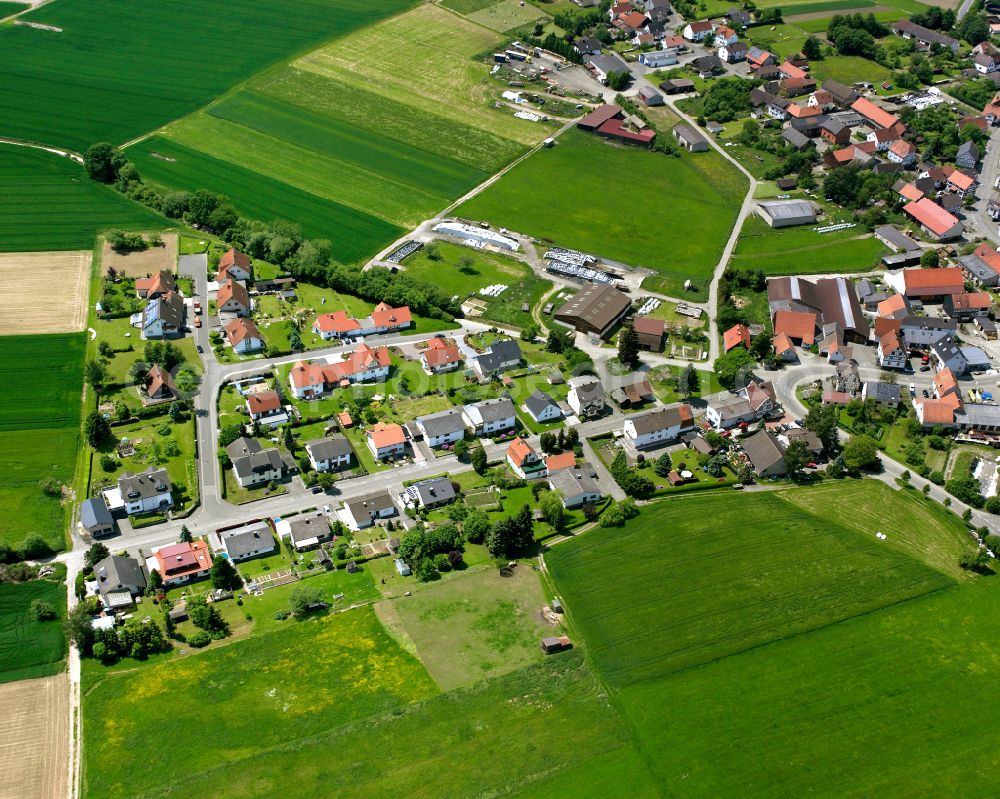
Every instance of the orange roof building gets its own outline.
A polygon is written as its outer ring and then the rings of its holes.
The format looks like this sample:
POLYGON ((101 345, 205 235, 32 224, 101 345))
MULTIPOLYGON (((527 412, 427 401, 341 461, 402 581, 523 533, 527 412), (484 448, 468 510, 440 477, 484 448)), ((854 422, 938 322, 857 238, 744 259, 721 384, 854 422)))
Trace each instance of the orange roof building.
POLYGON ((877 304, 877 313, 879 317, 893 318, 899 316, 907 316, 910 312, 909 305, 905 297, 901 294, 897 294, 877 304))
POLYGON ((907 183, 901 187, 898 193, 905 199, 910 201, 915 202, 921 199, 926 195, 913 183, 907 183))
POLYGON ((162 270, 149 277, 145 278, 137 278, 135 281, 135 287, 138 297, 142 298, 153 299, 176 290, 176 283, 173 274, 167 271, 162 270))
POLYGON ((386 347, 372 349, 363 343, 343 361, 330 364, 299 361, 295 363, 289 373, 289 384, 294 397, 301 399, 318 397, 337 386, 345 386, 357 382, 371 382, 383 380, 388 376, 391 366, 391 357, 386 347))
POLYGON ((957 379, 950 368, 946 367, 935 375, 934 380, 934 394, 937 399, 941 399, 950 394, 960 395, 957 379))
POLYGON ((866 98, 861 98, 857 99, 850 108, 859 114, 871 125, 876 128, 889 128, 897 124, 899 120, 896 116, 882 109, 866 98))
POLYGON ((247 280, 252 276, 252 261, 250 257, 232 247, 220 257, 216 282, 221 282, 228 279, 247 280))
POLYGON ((775 313, 773 325, 775 336, 783 334, 793 341, 798 340, 801 346, 811 347, 815 340, 816 314, 805 312, 785 310, 780 310, 775 313))
POLYGON ((227 339, 236 352, 241 354, 262 349, 265 341, 256 326, 250 319, 238 318, 229 322, 225 327, 225 332, 227 339))
POLYGON ((454 344, 446 344, 443 339, 435 338, 428 341, 428 347, 421 355, 425 371, 434 374, 454 369, 461 365, 462 360, 458 346, 454 344))
POLYGON ((164 546, 154 550, 153 555, 157 569, 165 585, 169 586, 181 584, 206 576, 211 572, 212 556, 208 546, 203 540, 198 539, 189 543, 183 542, 164 546))
POLYGON ((511 469, 519 476, 524 479, 544 476, 546 471, 545 463, 535 450, 521 437, 516 437, 511 443, 507 450, 506 460, 511 469))
POLYGON ((562 469, 575 467, 576 463, 575 455, 572 451, 568 451, 546 457, 545 462, 546 467, 549 474, 562 469))
POLYGON ((282 410, 282 405, 280 397, 274 390, 253 393, 248 395, 246 401, 247 408, 252 419, 256 419, 260 417, 274 414, 282 410))
POLYGON ((379 333, 392 332, 406 328, 412 324, 412 314, 408 306, 395 308, 382 301, 373 310, 370 316, 360 319, 349 316, 344 309, 316 316, 311 330, 325 340, 348 336, 363 336, 379 333))
POLYGON ((742 345, 748 349, 751 347, 751 337, 749 329, 746 325, 740 323, 725 331, 724 336, 724 352, 728 352, 737 346, 742 345))
POLYGON ((948 240, 959 236, 963 231, 962 223, 953 215, 928 198, 925 197, 917 201, 911 202, 904 206, 903 211, 918 223, 923 231, 930 236, 940 241, 948 240))
POLYGON ((246 314, 252 309, 249 294, 243 284, 233 279, 227 279, 218 285, 216 300, 217 308, 219 312, 246 314))
POLYGON ((904 294, 907 298, 932 297, 964 293, 964 280, 962 270, 957 267, 946 267, 933 269, 915 268, 901 270, 895 273, 886 273, 886 281, 898 292, 904 294))
POLYGON ((794 346, 788 336, 784 333, 779 333, 772 338, 772 345, 775 351, 775 355, 786 360, 794 359, 796 356, 794 346))
POLYGON ((405 432, 399 424, 391 423, 377 423, 367 430, 366 437, 367 445, 377 459, 381 460, 400 456, 404 453, 406 441, 405 432))

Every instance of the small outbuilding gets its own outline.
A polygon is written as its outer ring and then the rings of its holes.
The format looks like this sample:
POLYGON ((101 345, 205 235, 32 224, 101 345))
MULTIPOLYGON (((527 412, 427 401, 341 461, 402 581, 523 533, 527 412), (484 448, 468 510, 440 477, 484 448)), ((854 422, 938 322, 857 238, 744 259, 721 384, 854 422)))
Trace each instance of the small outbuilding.
POLYGON ((563 636, 555 637, 547 637, 542 639, 541 644, 542 651, 546 654, 552 654, 567 650, 573 647, 568 636, 563 636))

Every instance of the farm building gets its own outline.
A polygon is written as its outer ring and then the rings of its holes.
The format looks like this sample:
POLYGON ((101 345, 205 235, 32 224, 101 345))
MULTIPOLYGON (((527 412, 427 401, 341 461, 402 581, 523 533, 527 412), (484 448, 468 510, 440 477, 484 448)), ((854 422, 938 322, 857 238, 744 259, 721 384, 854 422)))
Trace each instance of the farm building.
POLYGON ((779 228, 814 223, 816 219, 816 211, 810 202, 802 200, 777 200, 757 202, 755 210, 771 228, 779 228))
POLYGON ((642 86, 639 91, 639 96, 642 102, 648 106, 662 106, 665 102, 663 96, 649 86, 642 86))
POLYGON ((924 197, 904 206, 903 211, 914 220, 929 237, 939 241, 945 241, 953 239, 961 235, 964 229, 961 221, 929 198, 924 197))
POLYGON ((542 651, 546 654, 554 654, 571 648, 572 644, 567 636, 562 636, 558 637, 547 637, 542 639, 541 644, 542 651))
POLYGON ((662 351, 666 322, 662 320, 649 317, 635 317, 632 325, 637 337, 640 349, 650 351, 662 351))
POLYGON ((660 50, 641 53, 639 57, 639 63, 643 65, 654 69, 674 65, 678 63, 678 58, 676 52, 672 50, 660 50))
POLYGON ((577 122, 577 128, 585 131, 592 132, 596 131, 600 126, 610 120, 620 116, 623 112, 620 106, 612 104, 605 104, 587 114, 577 122))
POLYGON ((672 134, 679 144, 690 152, 703 152, 708 150, 709 146, 707 140, 700 133, 690 126, 685 124, 680 124, 673 127, 672 134))
POLYGON ((578 331, 603 337, 624 317, 631 307, 631 302, 627 296, 610 286, 594 284, 584 288, 554 313, 555 320, 572 327, 578 331))

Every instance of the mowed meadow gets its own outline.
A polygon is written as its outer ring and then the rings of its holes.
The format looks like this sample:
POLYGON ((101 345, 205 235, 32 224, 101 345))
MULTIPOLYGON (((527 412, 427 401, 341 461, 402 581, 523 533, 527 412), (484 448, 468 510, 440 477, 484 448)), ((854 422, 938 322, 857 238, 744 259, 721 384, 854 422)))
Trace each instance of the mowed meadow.
POLYGON ((408 7, 410 0, 380 0, 375 4, 358 0, 287 0, 279 4, 248 0, 204 0, 195 7, 180 0, 135 0, 126 4, 107 0, 61 0, 29 12, 22 19, 59 29, 45 30, 22 26, 0 27, 0 135, 72 148, 80 152, 95 141, 107 140, 120 144, 191 112, 259 70, 408 7))
POLYGON ((8 510, 0 530, 0 539, 16 546, 29 534, 39 534, 56 550, 65 547, 64 514, 60 498, 47 495, 41 490, 40 482, 48 477, 67 484, 72 481, 79 439, 82 375, 85 346, 85 333, 0 337, 0 472, 5 476, 0 482, 0 507, 8 510))
POLYGON ((92 249, 98 232, 109 229, 142 229, 158 227, 166 223, 163 217, 123 197, 110 188, 90 180, 80 165, 66 158, 45 151, 0 143, 0 252, 15 252, 92 249))
POLYGON ((961 519, 910 490, 897 491, 868 479, 771 492, 701 494, 650 505, 621 531, 594 531, 547 552, 546 562, 575 630, 633 735, 638 750, 664 796, 822 795, 904 797, 937 792, 976 795, 986 792, 996 763, 995 748, 983 733, 992 712, 983 698, 997 662, 987 643, 994 639, 999 596, 991 578, 973 578, 955 568, 959 554, 972 546, 961 519))
POLYGON ((334 258, 346 262, 364 260, 420 222, 432 216, 545 137, 550 129, 493 109, 489 101, 498 89, 489 82, 487 65, 473 58, 498 44, 498 34, 429 3, 339 39, 278 70, 271 71, 193 115, 177 121, 127 149, 145 179, 175 189, 207 188, 228 195, 241 214, 266 221, 279 217, 299 222, 310 236, 331 240, 334 258))

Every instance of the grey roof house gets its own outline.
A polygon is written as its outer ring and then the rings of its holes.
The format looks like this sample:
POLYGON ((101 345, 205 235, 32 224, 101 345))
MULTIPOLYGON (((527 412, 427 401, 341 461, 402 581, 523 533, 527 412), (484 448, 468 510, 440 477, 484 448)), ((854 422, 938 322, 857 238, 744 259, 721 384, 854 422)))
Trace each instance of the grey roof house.
POLYGON ((112 534, 115 529, 114 519, 103 497, 98 496, 86 500, 80 504, 80 523, 89 534, 96 537, 112 534))
POLYGON ((537 422, 543 422, 556 420, 562 417, 562 410, 552 397, 540 390, 536 390, 524 401, 524 410, 537 422))
POLYGON ((455 500, 456 494, 450 478, 443 476, 414 483, 411 488, 415 490, 418 503, 421 508, 433 508, 447 504, 455 500))
POLYGON ((134 604, 134 597, 141 594, 147 586, 147 580, 141 564, 133 558, 112 555, 94 564, 94 573, 98 592, 106 609, 111 610, 127 609, 134 604))

